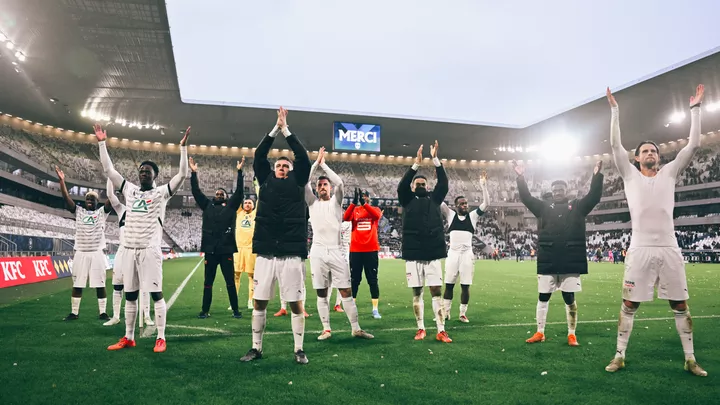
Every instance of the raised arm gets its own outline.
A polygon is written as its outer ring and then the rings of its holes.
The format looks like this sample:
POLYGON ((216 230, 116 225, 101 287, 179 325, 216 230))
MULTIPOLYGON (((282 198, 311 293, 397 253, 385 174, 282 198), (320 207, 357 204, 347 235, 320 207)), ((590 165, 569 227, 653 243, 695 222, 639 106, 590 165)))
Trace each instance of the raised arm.
POLYGON ((610 138, 610 142, 613 155, 613 160, 621 176, 626 177, 635 169, 629 161, 627 152, 623 147, 621 141, 621 135, 619 121, 619 109, 616 101, 609 88, 607 90, 607 95, 608 101, 611 107, 611 117, 610 138))
POLYGON ((440 161, 437 156, 437 154, 439 147, 437 139, 434 144, 435 145, 431 145, 431 155, 433 159, 433 163, 436 167, 437 183, 435 187, 432 192, 432 196, 431 197, 436 204, 442 204, 449 190, 449 181, 446 173, 440 161))
POLYGON ((518 176, 517 179, 517 185, 520 199, 525 206, 538 218, 540 218, 542 214, 544 204, 541 200, 536 198, 531 195, 524 176, 524 168, 518 165, 516 161, 513 161, 514 170, 518 176))
POLYGON ((58 177, 61 190, 66 207, 69 212, 74 213, 76 212, 76 205, 74 201, 70 196, 65 183, 65 176, 63 171, 56 165, 55 168, 58 177))
MULTIPOLYGON (((304 189, 305 191, 305 201, 308 206, 312 205, 316 201, 316 197, 313 191, 311 183, 308 181, 305 185, 304 189)), ((318 166, 317 160, 311 167, 309 175, 309 178, 312 178, 318 166)))
POLYGON ((320 167, 322 168, 329 179, 334 188, 334 195, 338 204, 342 205, 344 194, 344 184, 342 178, 333 171, 326 163, 324 157, 324 147, 320 149, 323 151, 323 156, 319 163, 320 167))
POLYGON ((479 211, 485 212, 490 201, 489 194, 487 187, 487 182, 485 177, 481 177, 480 184, 483 196, 483 200, 482 202, 478 208, 479 211))
POLYGON ((237 161, 237 178, 236 182, 235 191, 231 198, 228 201, 228 205, 233 211, 237 211, 241 206, 244 199, 244 179, 242 169, 244 165, 245 160, 244 155, 241 161, 237 161))
POLYGON ((353 213, 356 206, 355 203, 351 203, 346 210, 343 216, 343 221, 352 221, 353 219, 353 213))
POLYGON ((604 176, 601 172, 602 166, 602 161, 598 161, 594 169, 593 176, 592 176, 590 189, 587 195, 586 195, 578 201, 578 207, 583 215, 586 216, 590 213, 599 202, 602 196, 602 189, 604 176))
POLYGON ((191 191, 196 203, 200 209, 204 211, 209 203, 209 199, 207 197, 202 191, 199 185, 199 181, 197 172, 198 168, 197 164, 191 156, 189 159, 189 165, 191 172, 191 191))
POLYGON ((444 202, 440 204, 440 208, 442 216, 447 220, 449 218, 451 211, 450 209, 445 202, 444 202))
POLYGON ((112 207, 115 211, 117 215, 122 215, 121 211, 125 211, 123 206, 115 194, 114 186, 111 180, 107 178, 106 187, 106 191, 108 199, 112 207))
POLYGON ((170 195, 174 195, 180 188, 188 175, 188 166, 187 145, 187 141, 192 127, 188 127, 183 138, 180 143, 180 158, 179 171, 176 175, 172 177, 169 183, 169 189, 170 195))
POLYGON ((398 185, 397 191, 398 195, 398 199, 401 206, 405 206, 407 204, 412 200, 413 196, 411 188, 412 182, 422 161, 422 155, 423 145, 419 146, 414 164, 409 168, 401 179, 398 185))
POLYGON ((123 184, 125 180, 120 173, 115 170, 108 153, 106 143, 107 135, 106 133, 99 124, 95 124, 94 127, 95 134, 98 141, 100 161, 106 177, 111 180, 115 187, 121 188, 123 184))
POLYGON ((378 207, 371 206, 369 203, 365 203, 363 206, 370 217, 374 220, 378 221, 381 219, 382 215, 382 210, 378 207))
POLYGON ((701 115, 700 108, 704 93, 704 87, 702 84, 697 86, 696 95, 690 98, 691 118, 691 125, 688 143, 685 147, 680 150, 674 160, 668 164, 665 170, 671 170, 673 177, 677 177, 690 163, 694 155, 700 146, 701 122, 701 115))

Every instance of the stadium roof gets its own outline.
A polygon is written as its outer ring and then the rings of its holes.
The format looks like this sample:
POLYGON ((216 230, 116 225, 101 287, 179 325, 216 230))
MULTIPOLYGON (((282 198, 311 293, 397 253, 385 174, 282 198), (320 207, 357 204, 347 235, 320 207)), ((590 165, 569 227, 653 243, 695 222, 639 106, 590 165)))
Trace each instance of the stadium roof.
MULTIPOLYGON (((91 132, 94 117, 80 116, 82 111, 112 119, 107 132, 117 137, 162 142, 177 142, 184 127, 192 124, 195 134, 194 143, 223 146, 254 146, 275 121, 274 110, 185 104, 181 102, 165 3, 157 0, 108 1, 104 0, 7 0, 0 10, 0 32, 14 45, 9 49, 7 40, 0 45, 0 111, 32 121, 78 131, 91 132), (134 123, 144 125, 141 129, 129 127, 134 123)), ((521 159, 532 157, 515 149, 536 146, 560 134, 566 134, 579 141, 578 155, 609 152, 608 135, 609 113, 606 101, 602 98, 524 129, 515 129, 447 123, 290 111, 289 121, 293 130, 299 134, 308 148, 331 147, 333 121, 370 122, 382 125, 382 154, 412 156, 418 144, 440 139, 442 157, 465 159, 521 159)), ((715 54, 616 93, 622 109, 623 140, 628 150, 645 138, 663 142, 687 137, 689 120, 665 126, 673 112, 686 110, 689 97, 698 83, 706 84, 706 104, 720 101, 720 54, 715 54)), ((720 129, 720 112, 704 113, 704 132, 720 129)), ((501 102, 513 109, 512 99, 523 95, 515 94, 501 102)))

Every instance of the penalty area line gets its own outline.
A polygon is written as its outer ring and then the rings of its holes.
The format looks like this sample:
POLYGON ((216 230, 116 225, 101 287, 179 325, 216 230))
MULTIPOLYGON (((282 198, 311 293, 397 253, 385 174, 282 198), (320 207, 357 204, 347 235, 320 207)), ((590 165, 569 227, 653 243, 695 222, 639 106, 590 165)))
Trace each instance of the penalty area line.
MULTIPOLYGON (((536 323, 516 323, 460 326, 449 330, 454 331, 458 331, 470 329, 495 328, 518 327, 536 326, 536 323)), ((230 336, 248 336, 252 333, 225 333, 219 334, 210 334, 206 333, 180 335, 178 334, 167 335, 165 336, 175 338, 192 337, 207 337, 230 336)), ((395 328, 377 329, 369 330, 373 333, 417 331, 417 327, 409 327, 407 328, 395 328)), ((656 317, 654 318, 636 318, 633 322, 644 322, 673 321, 675 318, 663 317, 656 317)), ((578 321, 579 324, 614 324, 618 322, 615 318, 605 320, 594 320, 578 321)), ((720 318, 720 315, 701 315, 697 316, 692 316, 693 319, 715 319, 720 318)), ((265 335, 288 335, 294 333, 289 330, 287 331, 281 331, 265 332, 265 335)), ((323 330, 306 330, 305 334, 320 334, 323 330)), ((547 322, 546 325, 566 325, 566 322, 547 322)), ((334 333, 351 333, 351 330, 333 330, 334 333)))
MULTIPOLYGON (((199 267, 203 262, 204 258, 201 258, 192 270, 176 290, 168 301, 166 305, 167 309, 165 314, 169 313, 170 309, 191 278, 199 267)), ((142 338, 147 338, 153 335, 156 330, 156 326, 148 326, 150 327, 145 327, 141 335, 142 338)))

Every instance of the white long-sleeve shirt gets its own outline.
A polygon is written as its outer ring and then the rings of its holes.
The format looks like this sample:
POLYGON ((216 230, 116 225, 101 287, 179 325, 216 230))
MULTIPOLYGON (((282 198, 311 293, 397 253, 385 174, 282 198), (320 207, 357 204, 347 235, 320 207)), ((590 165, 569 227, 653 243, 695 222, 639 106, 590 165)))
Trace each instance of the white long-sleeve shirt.
POLYGON ((121 246, 138 249, 152 247, 157 247, 161 245, 163 232, 162 227, 165 216, 166 205, 169 200, 178 190, 187 176, 188 169, 187 146, 181 146, 180 165, 179 171, 167 184, 147 190, 142 190, 136 185, 126 181, 114 168, 109 156, 105 142, 99 142, 100 160, 107 177, 124 195, 127 207, 125 229, 121 238, 121 246))
POLYGON ((631 248, 636 247, 678 247, 674 232, 673 212, 675 203, 674 196, 677 177, 689 164, 694 154, 700 146, 700 107, 691 109, 691 126, 688 144, 680 151, 675 159, 661 168, 654 177, 645 176, 629 162, 627 151, 622 147, 619 123, 619 109, 615 106, 612 110, 611 123, 611 145, 613 153, 613 159, 624 182, 624 187, 631 218, 632 228, 631 248))
POLYGON ((122 204, 115 194, 114 187, 111 180, 107 178, 106 190, 108 198, 110 202, 118 217, 118 222, 119 236, 121 243, 123 239, 124 227, 124 216, 126 212, 126 208, 124 204, 122 204))
MULTIPOLYGON (((343 183, 341 178, 324 163, 320 167, 324 170, 331 183, 334 187, 335 191, 329 200, 325 201, 318 198, 314 195, 310 181, 305 188, 305 197, 309 212, 310 222, 313 232, 312 246, 321 246, 331 248, 340 248, 342 244, 341 230, 343 213, 342 207, 343 191, 343 183)), ((311 166, 310 177, 311 179, 318 166, 316 163, 311 166)))

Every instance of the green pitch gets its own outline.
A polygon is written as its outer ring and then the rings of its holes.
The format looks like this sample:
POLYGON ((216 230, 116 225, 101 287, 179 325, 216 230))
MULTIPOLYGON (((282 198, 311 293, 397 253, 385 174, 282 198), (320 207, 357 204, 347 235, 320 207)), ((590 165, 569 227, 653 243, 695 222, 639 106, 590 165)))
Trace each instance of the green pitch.
MULTIPOLYGON (((78 321, 62 322, 70 307, 70 279, 66 279, 0 291, 0 404, 129 403, 282 404, 342 403, 355 404, 456 404, 460 403, 557 404, 716 404, 720 395, 720 347, 714 339, 720 335, 720 265, 689 265, 690 307, 694 320, 696 356, 710 377, 694 377, 683 371, 683 352, 669 306, 663 300, 642 305, 636 319, 628 350, 627 369, 612 375, 603 370, 614 355, 623 266, 593 263, 577 298, 579 306, 578 347, 567 347, 564 304, 559 293, 551 299, 545 343, 529 345, 524 342, 535 329, 536 280, 534 263, 478 261, 468 314, 471 324, 458 323, 459 287, 447 328, 454 342, 446 345, 435 341, 430 297, 425 295, 427 340, 414 342, 415 325, 410 290, 406 287, 403 261, 383 260, 380 266, 382 320, 372 319, 367 285, 362 285, 358 301, 361 326, 376 336, 371 342, 352 339, 345 314, 332 312, 333 338, 322 343, 315 340, 321 328, 309 279, 305 347, 310 363, 303 367, 293 362, 289 317, 272 318, 280 303, 276 300, 269 307, 263 359, 248 365, 237 361, 251 346, 250 310, 243 309, 244 319, 232 319, 221 275, 217 276, 211 319, 195 319, 201 304, 203 269, 201 264, 168 310, 167 353, 154 354, 152 338, 139 338, 136 348, 111 353, 105 349, 124 334, 124 323, 106 328, 97 318, 97 301, 93 290, 85 290, 78 321)), ((180 259, 165 263, 164 295, 168 301, 197 264, 199 259, 180 259)), ((241 309, 247 301, 247 278, 243 279, 240 294, 241 309)), ((108 311, 112 308, 109 290, 108 311)))

